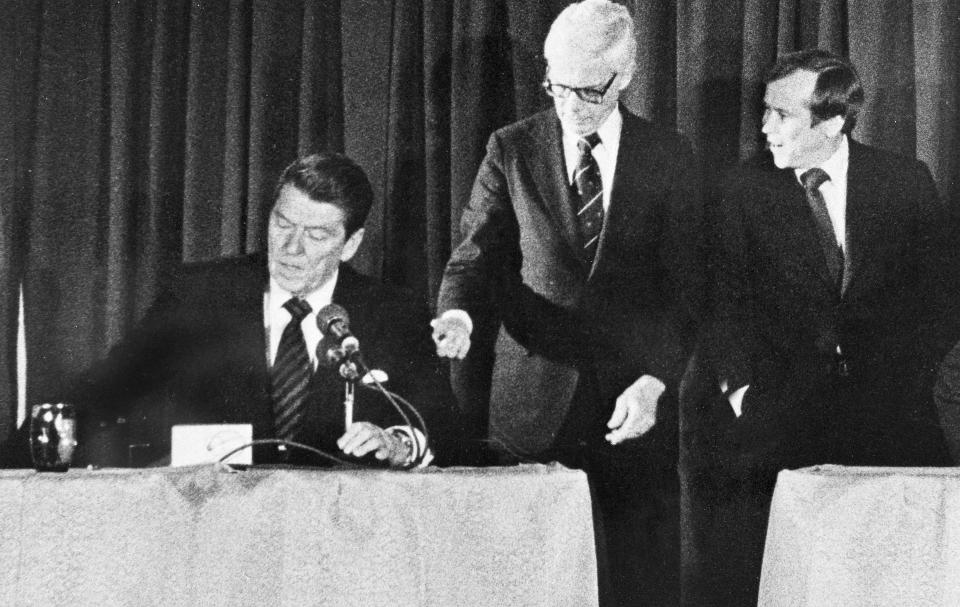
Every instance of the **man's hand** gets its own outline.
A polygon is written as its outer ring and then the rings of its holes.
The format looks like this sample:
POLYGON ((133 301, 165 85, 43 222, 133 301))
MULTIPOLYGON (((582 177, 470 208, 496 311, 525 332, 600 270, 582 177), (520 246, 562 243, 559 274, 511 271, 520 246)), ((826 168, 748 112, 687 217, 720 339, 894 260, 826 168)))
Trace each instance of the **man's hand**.
POLYGON ((430 322, 433 329, 432 337, 437 347, 437 356, 455 359, 463 359, 469 350, 471 343, 470 337, 472 330, 472 323, 468 314, 461 310, 450 310, 430 322))
POLYGON ((338 446, 345 454, 360 457, 373 452, 376 458, 380 460, 388 460, 392 466, 401 466, 407 464, 411 455, 411 445, 392 433, 369 422, 354 422, 337 442, 338 446))
POLYGON ((643 375, 623 392, 616 400, 614 411, 607 425, 612 431, 605 436, 606 440, 615 445, 627 440, 637 438, 650 430, 656 422, 656 411, 658 401, 665 389, 664 383, 651 375, 643 375))

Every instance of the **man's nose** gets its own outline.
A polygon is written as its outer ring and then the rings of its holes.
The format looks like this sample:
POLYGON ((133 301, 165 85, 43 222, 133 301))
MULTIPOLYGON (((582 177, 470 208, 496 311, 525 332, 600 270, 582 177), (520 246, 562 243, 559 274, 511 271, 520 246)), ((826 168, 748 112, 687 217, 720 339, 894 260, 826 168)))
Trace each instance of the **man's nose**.
POLYGON ((303 239, 304 233, 301 228, 296 228, 290 232, 285 240, 283 249, 285 253, 292 254, 300 254, 303 250, 303 239))
POLYGON ((762 133, 768 134, 774 131, 775 125, 775 115, 771 113, 768 113, 763 116, 762 121, 762 133))
POLYGON ((565 96, 559 97, 558 101, 562 110, 566 112, 576 110, 580 101, 579 97, 572 91, 567 91, 565 96))

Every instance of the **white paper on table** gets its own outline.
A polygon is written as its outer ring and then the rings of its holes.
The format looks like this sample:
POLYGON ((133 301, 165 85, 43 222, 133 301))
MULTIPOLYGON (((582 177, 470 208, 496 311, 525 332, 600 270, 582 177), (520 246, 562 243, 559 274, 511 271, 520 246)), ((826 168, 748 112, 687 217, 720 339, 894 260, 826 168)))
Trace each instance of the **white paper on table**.
MULTIPOLYGON (((171 466, 185 466, 210 463, 214 463, 231 450, 252 440, 252 424, 206 424, 204 425, 174 425, 171 430, 171 466)), ((252 448, 248 447, 230 456, 224 463, 252 465, 252 448)))

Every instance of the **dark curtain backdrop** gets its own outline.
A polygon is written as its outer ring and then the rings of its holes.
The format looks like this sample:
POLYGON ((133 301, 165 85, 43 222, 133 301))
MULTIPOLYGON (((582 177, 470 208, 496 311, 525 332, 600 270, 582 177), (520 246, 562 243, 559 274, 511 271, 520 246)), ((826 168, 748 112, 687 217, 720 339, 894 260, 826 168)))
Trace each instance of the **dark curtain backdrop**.
MULTIPOLYGON (((166 271, 181 260, 201 260, 258 249, 263 230, 261 209, 281 168, 297 154, 320 149, 344 150, 367 168, 380 197, 355 265, 390 282, 407 285, 432 304, 445 260, 459 237, 457 224, 490 131, 548 105, 538 86, 543 74, 542 42, 551 21, 567 0, 197 0, 1 0, 0 9, 0 153, 0 439, 11 431, 16 415, 15 345, 17 285, 23 283, 28 347, 28 402, 44 398, 62 378, 98 358, 145 311, 166 271)), ((637 24, 639 69, 625 100, 634 111, 677 128, 716 166, 730 164, 759 150, 759 77, 779 52, 817 45, 852 56, 865 83, 868 101, 855 137, 927 161, 948 201, 958 199, 960 2, 938 0, 628 0, 637 24)))

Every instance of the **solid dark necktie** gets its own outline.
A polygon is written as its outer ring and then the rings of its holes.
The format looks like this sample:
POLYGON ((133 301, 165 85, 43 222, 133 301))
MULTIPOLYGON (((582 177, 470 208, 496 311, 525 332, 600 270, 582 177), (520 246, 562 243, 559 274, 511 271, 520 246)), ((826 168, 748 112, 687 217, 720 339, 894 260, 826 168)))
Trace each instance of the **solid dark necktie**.
POLYGON ((823 169, 815 168, 804 172, 801 176, 807 199, 814 216, 829 271, 838 291, 842 290, 844 269, 844 253, 837 241, 832 222, 827 209, 825 200, 819 189, 821 185, 830 179, 828 174, 823 169))
POLYGON ((310 305, 304 300, 295 297, 290 299, 284 304, 284 308, 291 314, 291 319, 282 333, 274 363, 271 369, 271 389, 276 437, 292 441, 296 434, 305 410, 309 383, 313 370, 300 324, 311 311, 310 305))
POLYGON ((603 204, 603 187, 599 167, 592 153, 592 149, 601 142, 598 133, 593 133, 577 141, 577 146, 580 153, 574 175, 574 180, 579 198, 579 205, 577 211, 577 217, 583 243, 583 253, 587 263, 592 262, 597 250, 599 238, 603 224, 604 213, 603 204))

